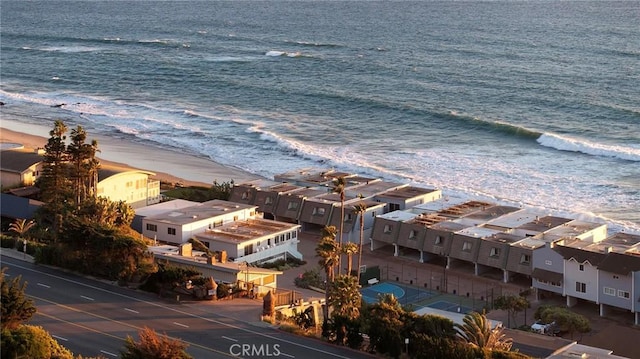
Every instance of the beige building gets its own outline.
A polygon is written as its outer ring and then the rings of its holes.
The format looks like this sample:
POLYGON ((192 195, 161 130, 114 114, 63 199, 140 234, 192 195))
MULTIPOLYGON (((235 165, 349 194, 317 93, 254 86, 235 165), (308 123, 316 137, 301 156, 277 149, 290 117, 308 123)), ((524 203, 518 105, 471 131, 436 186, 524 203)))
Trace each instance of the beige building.
MULTIPOLYGON (((130 167, 106 165, 101 164, 98 173, 97 195, 115 201, 124 201, 134 208, 142 207, 160 202, 160 181, 150 179, 155 173, 130 167)), ((20 148, 0 151, 0 163, 1 185, 3 190, 9 188, 33 186, 42 173, 44 156, 42 150, 30 150, 20 148)))
POLYGON ((0 152, 0 182, 2 189, 28 186, 32 186, 42 171, 42 153, 37 150, 28 150, 19 148, 15 149, 4 150, 0 152))

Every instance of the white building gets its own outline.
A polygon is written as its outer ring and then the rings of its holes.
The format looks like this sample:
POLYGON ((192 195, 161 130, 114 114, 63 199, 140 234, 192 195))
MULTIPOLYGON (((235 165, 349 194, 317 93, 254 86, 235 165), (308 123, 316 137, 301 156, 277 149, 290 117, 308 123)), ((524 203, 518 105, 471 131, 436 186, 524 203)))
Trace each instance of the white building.
POLYGON ((142 234, 149 238, 153 238, 159 241, 172 244, 180 244, 185 242, 197 234, 203 233, 207 229, 211 229, 222 226, 224 224, 240 220, 244 220, 255 217, 256 213, 256 207, 251 205, 247 205, 219 200, 213 200, 202 203, 195 203, 193 206, 178 208, 143 218, 142 221, 142 234))

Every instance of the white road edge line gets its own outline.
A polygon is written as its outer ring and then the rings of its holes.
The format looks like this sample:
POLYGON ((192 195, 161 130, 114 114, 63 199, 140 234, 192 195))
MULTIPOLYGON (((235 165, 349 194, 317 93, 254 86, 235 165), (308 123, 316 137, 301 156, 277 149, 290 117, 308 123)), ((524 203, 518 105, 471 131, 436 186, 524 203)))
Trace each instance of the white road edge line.
POLYGON ((187 325, 175 322, 172 323, 174 324, 185 328, 189 328, 189 326, 187 325))
POLYGON ((237 342, 239 341, 237 340, 236 339, 224 336, 222 336, 222 338, 230 341, 237 342))
POLYGON ((124 308, 124 310, 129 312, 139 314, 139 313, 138 311, 127 308, 124 308))
POLYGON ((85 296, 81 296, 81 298, 91 301, 95 301, 93 298, 85 296))
POLYGON ((37 283, 37 285, 45 288, 50 288, 50 286, 42 283, 37 283))
POLYGON ((117 357, 117 354, 112 353, 107 351, 101 350, 100 351, 101 353, 115 357, 117 357))
POLYGON ((68 341, 68 339, 66 338, 55 335, 51 335, 52 337, 57 339, 60 340, 64 341, 68 341))
POLYGON ((292 355, 291 355, 284 353, 281 352, 280 355, 292 358, 296 358, 292 355))

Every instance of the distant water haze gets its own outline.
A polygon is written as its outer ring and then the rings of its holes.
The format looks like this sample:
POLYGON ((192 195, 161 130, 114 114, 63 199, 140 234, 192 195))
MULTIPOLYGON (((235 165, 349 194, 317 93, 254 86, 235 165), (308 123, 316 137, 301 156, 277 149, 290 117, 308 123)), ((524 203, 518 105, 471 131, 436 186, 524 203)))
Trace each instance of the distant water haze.
POLYGON ((265 177, 303 167, 326 167, 441 189, 447 197, 491 200, 535 209, 543 213, 606 221, 616 230, 640 231, 640 29, 638 25, 639 2, 252 2, 136 2, 7 1, 2 3, 1 84, 2 117, 50 129, 54 119, 62 118, 70 127, 80 123, 90 133, 206 157, 265 177))

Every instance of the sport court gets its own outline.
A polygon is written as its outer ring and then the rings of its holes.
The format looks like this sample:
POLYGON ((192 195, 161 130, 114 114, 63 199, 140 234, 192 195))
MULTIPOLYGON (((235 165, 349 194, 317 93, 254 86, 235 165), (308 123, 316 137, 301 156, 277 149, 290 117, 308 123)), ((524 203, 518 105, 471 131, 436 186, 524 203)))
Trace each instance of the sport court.
POLYGON ((364 300, 369 304, 378 302, 379 298, 385 294, 393 294, 401 305, 411 305, 416 308, 425 307, 430 307, 436 309, 465 314, 474 310, 468 306, 448 300, 450 296, 436 292, 415 287, 408 286, 397 283, 382 282, 368 287, 362 288, 361 293, 364 300))

